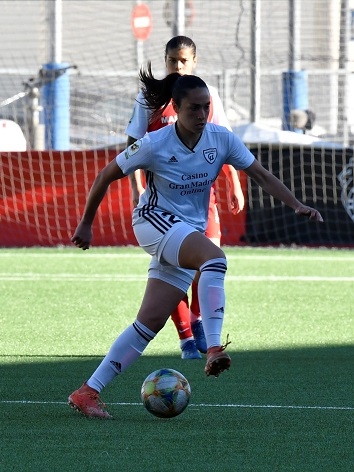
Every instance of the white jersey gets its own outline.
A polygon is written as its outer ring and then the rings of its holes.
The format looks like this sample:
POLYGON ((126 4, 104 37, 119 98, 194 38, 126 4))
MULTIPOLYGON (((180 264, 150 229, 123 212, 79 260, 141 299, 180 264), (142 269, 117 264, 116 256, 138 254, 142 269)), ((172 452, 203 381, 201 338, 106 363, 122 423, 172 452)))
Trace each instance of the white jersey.
MULTIPOLYGON (((138 93, 131 118, 125 130, 125 133, 133 138, 138 139, 142 138, 149 129, 150 120, 153 112, 148 108, 142 92, 138 93)), ((208 120, 209 122, 227 127, 231 132, 231 128, 228 120, 225 114, 223 106, 220 97, 216 88, 208 85, 208 87, 211 99, 211 111, 208 120)), ((177 120, 177 115, 174 111, 168 118, 169 121, 158 127, 160 128, 167 124, 174 124, 177 120)))
MULTIPOLYGON (((140 197, 139 202, 133 213, 133 226, 141 217, 151 221, 151 216, 160 213, 167 213, 175 216, 202 232, 206 229, 209 200, 211 187, 219 174, 224 164, 230 164, 238 170, 243 170, 250 166, 255 158, 238 137, 224 127, 213 124, 207 123, 199 140, 193 150, 184 145, 176 133, 175 125, 165 127, 157 131, 147 134, 116 157, 116 162, 126 176, 138 169, 143 169, 146 173, 146 190, 140 197)), ((156 218, 156 226, 160 222, 156 218)))

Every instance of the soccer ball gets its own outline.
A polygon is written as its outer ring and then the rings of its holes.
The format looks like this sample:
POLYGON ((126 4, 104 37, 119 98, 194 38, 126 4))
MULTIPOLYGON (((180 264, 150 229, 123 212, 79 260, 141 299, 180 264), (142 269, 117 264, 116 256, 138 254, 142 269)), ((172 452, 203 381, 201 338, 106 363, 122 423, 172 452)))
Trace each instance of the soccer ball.
POLYGON ((186 378, 176 370, 169 368, 162 368, 151 373, 144 381, 141 388, 141 396, 143 404, 148 411, 155 416, 162 418, 169 418, 174 417, 182 413, 188 405, 191 393, 190 385, 186 378))

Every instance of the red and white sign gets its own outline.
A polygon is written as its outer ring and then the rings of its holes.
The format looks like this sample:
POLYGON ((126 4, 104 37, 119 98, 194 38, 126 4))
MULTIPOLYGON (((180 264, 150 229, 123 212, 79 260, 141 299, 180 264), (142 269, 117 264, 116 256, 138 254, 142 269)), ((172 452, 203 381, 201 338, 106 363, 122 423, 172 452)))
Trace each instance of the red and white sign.
POLYGON ((136 39, 144 41, 148 38, 151 32, 152 26, 152 18, 150 10, 146 4, 137 4, 134 8, 132 14, 131 24, 133 33, 136 39))

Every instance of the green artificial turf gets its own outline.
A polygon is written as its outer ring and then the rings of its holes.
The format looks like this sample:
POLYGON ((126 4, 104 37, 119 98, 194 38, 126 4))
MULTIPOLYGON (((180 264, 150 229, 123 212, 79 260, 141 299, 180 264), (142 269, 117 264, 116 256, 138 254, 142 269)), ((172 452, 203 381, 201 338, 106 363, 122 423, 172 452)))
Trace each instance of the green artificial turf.
POLYGON ((84 252, 73 248, 39 249, 0 249, 0 472, 44 471, 81 472, 108 471, 269 472, 273 471, 320 472, 354 471, 354 254, 351 250, 225 248, 228 258, 226 285, 227 302, 223 338, 229 333, 232 343, 227 347, 233 361, 231 369, 217 378, 207 378, 204 373, 205 360, 181 361, 177 335, 171 320, 149 346, 141 358, 102 392, 102 397, 115 421, 86 419, 66 405, 68 395, 90 376, 118 334, 133 321, 144 291, 148 257, 138 248, 94 248, 84 252), (190 382, 192 393, 190 405, 180 416, 167 420, 155 418, 143 408, 140 398, 140 386, 149 373, 161 367, 171 367, 183 373, 190 382))

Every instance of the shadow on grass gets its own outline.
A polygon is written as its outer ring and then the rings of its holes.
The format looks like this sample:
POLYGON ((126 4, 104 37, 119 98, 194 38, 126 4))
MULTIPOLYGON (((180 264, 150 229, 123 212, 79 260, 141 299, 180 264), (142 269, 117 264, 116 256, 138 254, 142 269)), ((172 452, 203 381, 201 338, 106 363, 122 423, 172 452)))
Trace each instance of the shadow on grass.
MULTIPOLYGON (((182 360, 177 356, 156 356, 144 355, 132 366, 104 390, 103 394, 107 403, 140 402, 140 386, 147 375, 154 370, 163 367, 170 367, 180 371, 187 377, 191 385, 193 403, 276 405, 331 406, 354 406, 353 386, 354 382, 354 345, 339 346, 307 347, 292 349, 266 350, 241 352, 228 349, 232 359, 232 366, 230 370, 221 374, 219 378, 207 378, 204 373, 205 356, 200 360, 182 360)), ((65 401, 69 393, 79 387, 84 380, 88 378, 101 361, 102 357, 20 356, 0 356, 1 374, 2 380, 0 390, 2 401, 65 401)))
POLYGON ((1 381, 0 387, 1 441, 0 470, 21 472, 34 471, 88 472, 123 471, 179 472, 183 468, 189 472, 236 472, 313 471, 344 472, 353 470, 354 458, 353 444, 354 426, 353 365, 354 345, 244 352, 228 350, 233 360, 232 368, 217 378, 207 378, 204 373, 204 360, 183 361, 177 356, 143 356, 119 378, 114 380, 101 394, 116 421, 89 420, 73 411, 66 405, 68 395, 89 377, 101 360, 101 357, 86 357, 12 356, 0 357, 1 381), (182 415, 169 420, 156 419, 141 406, 140 387, 148 373, 162 367, 171 367, 183 373, 190 382, 192 391, 191 403, 182 415))

